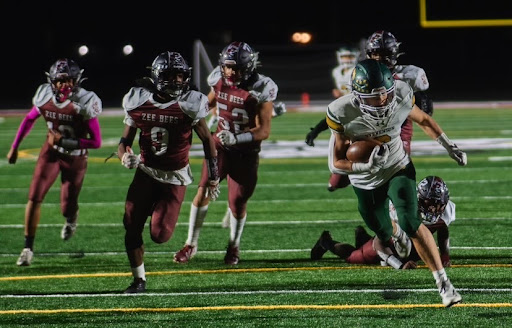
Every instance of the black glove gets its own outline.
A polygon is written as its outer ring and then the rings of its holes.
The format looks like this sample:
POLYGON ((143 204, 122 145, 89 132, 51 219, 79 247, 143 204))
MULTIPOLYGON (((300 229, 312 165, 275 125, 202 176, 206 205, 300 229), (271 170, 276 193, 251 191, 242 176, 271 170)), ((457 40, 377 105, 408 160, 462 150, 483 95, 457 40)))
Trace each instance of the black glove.
POLYGON ((313 127, 309 129, 311 130, 306 136, 305 143, 310 146, 314 147, 314 141, 317 137, 318 136, 318 132, 313 127))

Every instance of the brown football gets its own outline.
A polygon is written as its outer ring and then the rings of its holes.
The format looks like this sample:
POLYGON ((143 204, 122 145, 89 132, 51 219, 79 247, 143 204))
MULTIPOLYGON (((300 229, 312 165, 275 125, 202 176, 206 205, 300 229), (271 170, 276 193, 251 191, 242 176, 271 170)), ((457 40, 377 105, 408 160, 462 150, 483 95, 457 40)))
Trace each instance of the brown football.
POLYGON ((381 144, 377 141, 373 140, 360 140, 358 141, 352 142, 348 149, 347 148, 346 157, 349 161, 356 163, 364 163, 368 162, 370 156, 375 146, 379 146, 381 144))

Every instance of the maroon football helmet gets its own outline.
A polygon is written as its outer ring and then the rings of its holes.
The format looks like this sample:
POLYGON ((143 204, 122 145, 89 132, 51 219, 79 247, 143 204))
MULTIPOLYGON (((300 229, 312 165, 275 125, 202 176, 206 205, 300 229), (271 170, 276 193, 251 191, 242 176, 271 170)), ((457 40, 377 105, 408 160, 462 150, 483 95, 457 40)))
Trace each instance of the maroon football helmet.
POLYGON ((258 64, 258 53, 253 50, 247 43, 235 41, 231 43, 223 49, 219 57, 219 64, 224 83, 230 86, 237 86, 246 81, 252 76, 256 69, 258 64), (227 75, 226 68, 231 69, 232 73, 227 75))
POLYGON ((46 72, 48 81, 51 85, 57 101, 59 102, 63 102, 70 98, 77 89, 82 81, 81 77, 83 72, 75 61, 65 58, 60 58, 50 68, 49 72, 46 72))

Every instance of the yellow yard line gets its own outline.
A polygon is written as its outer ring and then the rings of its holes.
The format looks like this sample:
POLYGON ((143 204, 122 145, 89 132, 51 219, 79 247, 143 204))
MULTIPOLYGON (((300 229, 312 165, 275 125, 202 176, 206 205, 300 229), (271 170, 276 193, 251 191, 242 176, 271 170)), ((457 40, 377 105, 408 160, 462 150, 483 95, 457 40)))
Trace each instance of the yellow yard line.
MULTIPOLYGON (((352 310, 356 309, 363 310, 386 309, 406 309, 429 308, 440 308, 445 307, 441 304, 378 304, 370 305, 366 304, 358 305, 310 305, 300 304, 298 305, 266 305, 244 306, 217 306, 195 307, 159 308, 108 308, 104 309, 100 308, 86 309, 43 309, 39 310, 35 309, 17 310, 1 310, 0 314, 51 314, 74 313, 89 313, 112 312, 132 313, 153 312, 186 312, 209 311, 222 311, 226 310, 235 311, 240 311, 244 310, 249 311, 264 310, 262 311, 275 310, 352 310)), ((512 307, 512 303, 460 303, 452 307, 479 308, 495 308, 512 307)))

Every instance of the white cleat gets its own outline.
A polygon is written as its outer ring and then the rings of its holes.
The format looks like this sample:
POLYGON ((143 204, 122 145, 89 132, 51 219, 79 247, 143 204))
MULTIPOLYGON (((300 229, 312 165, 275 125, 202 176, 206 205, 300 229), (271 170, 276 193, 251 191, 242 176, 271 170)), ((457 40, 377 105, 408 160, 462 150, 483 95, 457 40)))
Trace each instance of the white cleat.
POLYGON ((18 266, 30 266, 33 258, 33 251, 29 248, 24 248, 21 253, 16 263, 17 263, 18 266))
POLYGON ((458 303, 462 302, 462 298, 461 296, 455 289, 451 283, 449 279, 444 281, 442 281, 439 285, 438 283, 439 292, 441 296, 442 300, 444 306, 448 308, 458 303))
POLYGON ((76 223, 66 223, 63 227, 61 233, 61 238, 66 241, 67 240, 71 238, 75 233, 76 229, 76 223))

